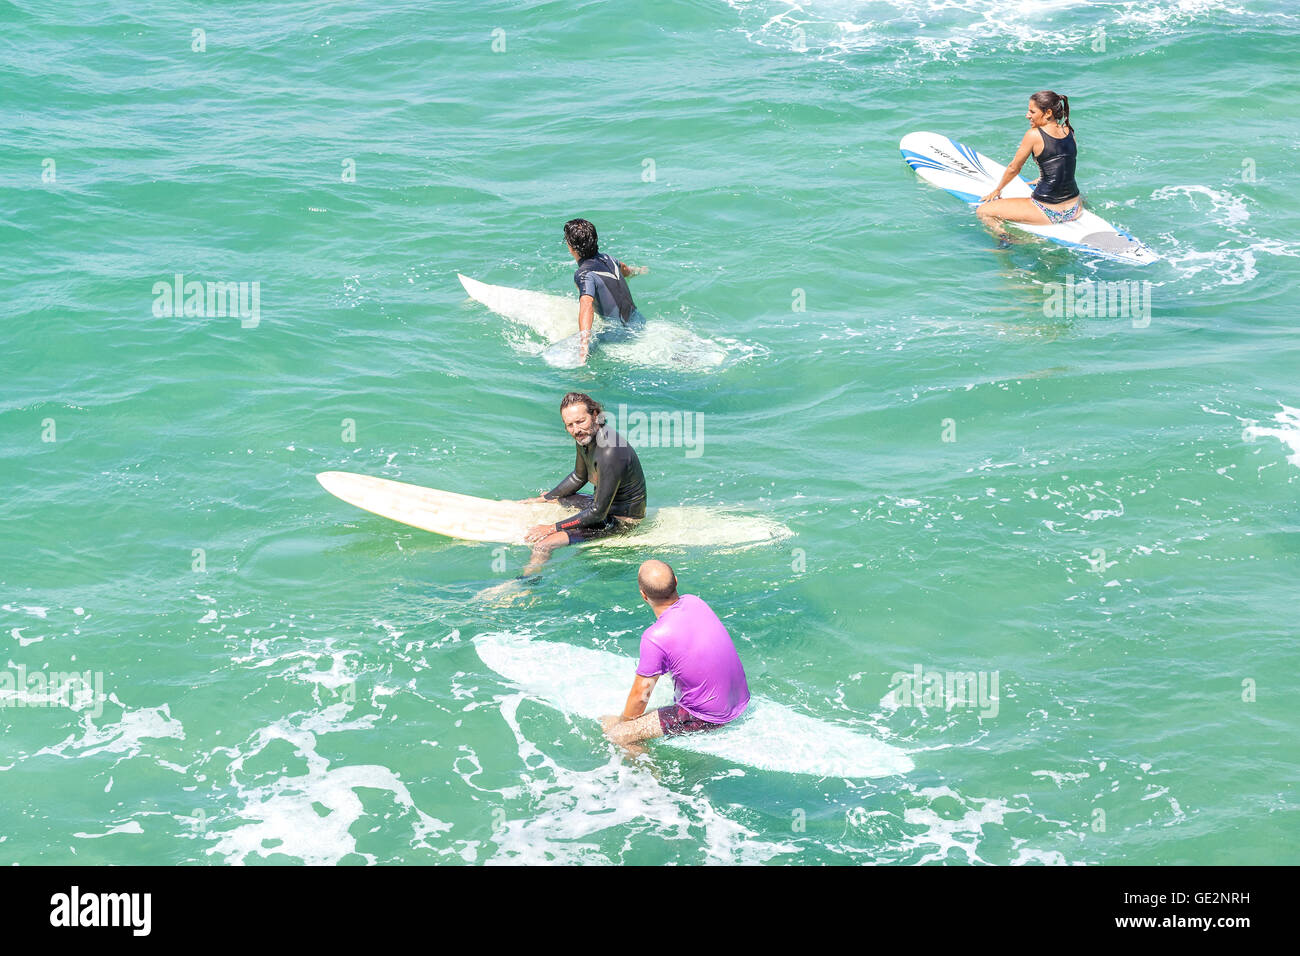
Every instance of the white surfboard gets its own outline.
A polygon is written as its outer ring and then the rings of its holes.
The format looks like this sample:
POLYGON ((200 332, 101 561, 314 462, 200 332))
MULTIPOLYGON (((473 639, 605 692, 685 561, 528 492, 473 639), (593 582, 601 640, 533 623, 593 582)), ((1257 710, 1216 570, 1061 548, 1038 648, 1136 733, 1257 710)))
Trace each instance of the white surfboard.
MULTIPOLYGON (((973 206, 996 187, 1007 168, 971 148, 950 138, 932 132, 912 132, 902 138, 900 147, 904 160, 926 181, 941 188, 973 206)), ((1074 221, 1057 225, 1040 225, 1010 222, 1005 225, 1092 255, 1136 265, 1144 265, 1157 261, 1160 257, 1124 230, 1116 228, 1086 208, 1083 215, 1074 221)), ((1024 178, 1016 175, 1001 192, 1004 198, 1031 197, 1032 189, 1024 178)))
MULTIPOLYGON (((743 716, 720 730, 693 733, 655 740, 651 745, 672 747, 709 755, 759 769, 823 777, 868 778, 905 774, 915 766, 906 751, 847 726, 820 720, 759 696, 753 696, 743 716)), ((620 712, 634 678, 637 661, 617 654, 507 634, 482 634, 473 639, 483 663, 530 695, 566 713, 598 721, 602 715, 620 712)), ((666 676, 659 679, 649 706, 664 706, 673 702, 672 679, 666 676)))
MULTIPOLYGON (((499 315, 526 326, 550 343, 557 343, 574 335, 577 331, 578 300, 572 297, 486 284, 458 273, 458 278, 469 296, 499 315)), ((593 333, 606 326, 605 320, 597 314, 593 320, 593 333)))
MULTIPOLYGON (((318 481, 330 494, 366 511, 430 532, 467 541, 521 544, 527 531, 539 523, 553 523, 577 511, 554 502, 525 503, 519 501, 486 499, 370 476, 334 471, 317 474, 318 481)), ((651 509, 634 531, 585 543, 586 547, 629 548, 633 547, 660 548, 687 547, 740 548, 775 543, 793 536, 789 528, 773 519, 702 506, 680 506, 651 509)))
MULTIPOLYGON (((543 360, 554 368, 578 368, 581 353, 577 327, 578 298, 486 284, 458 273, 458 278, 470 297, 502 317, 526 327, 549 344, 541 353, 543 360)), ((612 359, 628 364, 659 368, 711 368, 722 364, 729 354, 726 345, 703 338, 678 325, 656 319, 647 320, 643 329, 635 333, 597 315, 593 320, 593 345, 612 359)))

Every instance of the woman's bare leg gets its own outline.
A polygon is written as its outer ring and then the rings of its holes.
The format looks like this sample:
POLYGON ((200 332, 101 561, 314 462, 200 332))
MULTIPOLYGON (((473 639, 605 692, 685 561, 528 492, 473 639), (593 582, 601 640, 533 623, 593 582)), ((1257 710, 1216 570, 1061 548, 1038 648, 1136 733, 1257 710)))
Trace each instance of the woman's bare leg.
POLYGON ((1051 224, 1046 215, 1028 198, 1003 198, 980 204, 976 209, 978 217, 994 237, 1005 241, 1011 239, 1003 227, 1006 221, 1043 225, 1051 224))

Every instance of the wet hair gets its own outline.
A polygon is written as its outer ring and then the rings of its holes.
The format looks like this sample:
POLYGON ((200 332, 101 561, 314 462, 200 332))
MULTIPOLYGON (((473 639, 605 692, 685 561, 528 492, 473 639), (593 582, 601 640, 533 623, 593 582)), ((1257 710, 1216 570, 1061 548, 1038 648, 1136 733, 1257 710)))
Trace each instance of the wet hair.
POLYGON ((570 392, 563 397, 560 407, 561 412, 568 407, 579 404, 585 405, 588 412, 597 422, 603 422, 603 410, 601 405, 584 392, 570 392))
POLYGON ((638 574, 638 585, 647 598, 654 603, 662 603, 677 594, 678 583, 674 571, 668 564, 655 560, 647 560, 640 568, 638 574))
POLYGON ((578 255, 581 260, 586 260, 598 254, 598 239, 596 229, 592 223, 584 219, 579 218, 568 221, 565 225, 564 230, 565 240, 578 255))
POLYGON ((1030 100, 1041 110, 1050 114, 1061 126, 1070 127, 1068 97, 1049 90, 1042 90, 1031 95, 1030 100))

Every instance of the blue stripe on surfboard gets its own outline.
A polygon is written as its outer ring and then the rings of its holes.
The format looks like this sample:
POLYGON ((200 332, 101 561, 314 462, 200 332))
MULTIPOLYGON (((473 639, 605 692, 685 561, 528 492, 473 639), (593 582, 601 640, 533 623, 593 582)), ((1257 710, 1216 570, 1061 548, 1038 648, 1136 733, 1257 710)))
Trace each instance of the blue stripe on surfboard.
POLYGON ((901 150, 905 160, 914 170, 920 167, 935 169, 953 174, 970 178, 965 172, 954 168, 947 163, 906 150, 901 150))
POLYGON ((977 152, 971 148, 948 137, 948 140, 956 150, 968 160, 977 169, 985 176, 989 176, 988 172, 984 167, 982 162, 977 152))
POLYGON ((939 187, 952 195, 972 205, 979 205, 981 197, 973 193, 969 193, 958 190, 939 187))
POLYGON ((920 157, 905 158, 905 160, 913 169, 922 168, 929 168, 949 171, 949 167, 935 161, 920 157))
POLYGON ((904 160, 914 169, 921 167, 937 169, 947 171, 952 171, 950 167, 930 157, 928 157, 906 150, 901 150, 904 160))
POLYGON ((920 169, 933 169, 945 172, 951 172, 950 168, 944 165, 923 159, 918 158, 916 159, 909 159, 905 160, 911 168, 915 170, 920 169))

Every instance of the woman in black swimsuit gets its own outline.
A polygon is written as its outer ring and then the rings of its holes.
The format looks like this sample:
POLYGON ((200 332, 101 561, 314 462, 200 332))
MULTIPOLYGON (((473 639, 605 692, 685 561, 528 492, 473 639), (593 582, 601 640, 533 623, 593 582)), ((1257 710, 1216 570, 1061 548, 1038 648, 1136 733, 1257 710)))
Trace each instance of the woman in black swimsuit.
POLYGON ((1051 91, 1039 91, 1030 97, 1026 116, 1030 126, 998 186, 982 199, 977 211, 980 218, 996 235, 1006 238, 1001 228, 1002 222, 1007 221, 1045 225, 1069 222, 1082 216, 1083 202, 1074 177, 1077 151, 1073 129, 1070 125, 1068 98, 1051 91), (1040 178, 1032 183, 1036 187, 1031 198, 1000 198, 1001 190, 1019 173, 1031 152, 1040 167, 1040 178))

